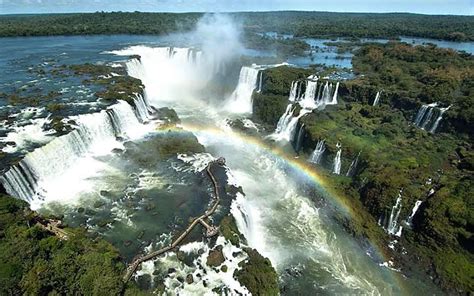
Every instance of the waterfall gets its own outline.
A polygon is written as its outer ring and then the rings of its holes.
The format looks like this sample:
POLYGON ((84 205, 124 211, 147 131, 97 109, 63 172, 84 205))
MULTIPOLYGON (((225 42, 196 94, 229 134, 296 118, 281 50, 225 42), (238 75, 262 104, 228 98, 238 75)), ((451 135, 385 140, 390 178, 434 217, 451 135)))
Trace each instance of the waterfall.
POLYGON ((338 150, 334 159, 333 169, 333 173, 339 175, 341 170, 341 156, 342 152, 341 145, 340 143, 337 143, 336 148, 337 146, 338 150))
POLYGON ((326 105, 337 105, 338 102, 337 101, 339 85, 339 81, 338 83, 337 81, 335 89, 333 93, 332 101, 330 103, 326 103, 326 105))
POLYGON ((323 140, 319 140, 314 151, 313 152, 309 160, 311 162, 317 164, 319 164, 326 149, 325 142, 324 138, 323 140))
POLYGON ((380 92, 378 91, 376 94, 375 98, 373 102, 373 106, 376 106, 378 104, 380 96, 380 92))
POLYGON ((238 84, 236 88, 232 94, 227 100, 225 104, 225 109, 233 113, 252 113, 252 95, 257 86, 257 82, 259 74, 259 70, 254 67, 249 67, 245 66, 241 68, 238 84))
POLYGON ((150 113, 151 115, 154 111, 154 110, 149 104, 147 100, 140 94, 138 94, 133 100, 134 102, 136 114, 140 121, 140 122, 144 123, 148 121, 149 119, 150 113))
POLYGON ((433 108, 437 106, 437 103, 431 103, 433 104, 423 105, 422 106, 417 113, 417 114, 414 121, 415 126, 422 128, 427 125, 431 118, 433 108), (428 110, 428 114, 427 116, 427 112, 428 110))
POLYGON ((258 84, 258 88, 257 92, 260 93, 261 93, 262 89, 263 81, 263 73, 261 70, 259 73, 258 84))
POLYGON ((290 102, 294 102, 298 100, 299 98, 300 84, 300 82, 298 81, 293 81, 291 85, 289 99, 290 102))
POLYGON ((275 133, 279 133, 283 130, 285 126, 287 126, 289 121, 290 121, 294 111, 293 109, 293 105, 289 103, 285 111, 278 121, 275 133))
POLYGON ((298 136, 296 138, 295 147, 295 151, 298 152, 300 151, 302 144, 302 142, 304 134, 305 129, 304 131, 305 124, 303 123, 300 127, 300 128, 298 132, 298 136))
POLYGON ((424 130, 428 124, 429 123, 431 122, 433 114, 434 108, 429 108, 428 111, 427 115, 426 115, 421 124, 420 128, 424 130))
POLYGON ((410 215, 409 216, 406 221, 408 225, 411 225, 411 223, 420 206, 422 203, 422 201, 421 200, 417 200, 415 203, 415 204, 410 215))
POLYGON ((439 124, 442 119, 443 114, 448 110, 450 109, 451 105, 445 108, 440 108, 440 111, 438 116, 435 122, 431 128, 429 132, 434 134, 439 124))
POLYGON ((397 197, 395 205, 392 208, 387 226, 385 229, 389 234, 397 236, 401 236, 402 229, 402 225, 397 228, 398 224, 398 219, 401 211, 402 205, 401 201, 402 201, 401 193, 399 193, 397 197))
POLYGON ((299 102, 300 106, 303 108, 312 110, 317 108, 317 103, 315 99, 318 84, 317 79, 317 78, 312 79, 314 80, 307 80, 306 83, 306 89, 303 97, 299 102))
POLYGON ((73 117, 78 126, 68 134, 56 138, 45 145, 29 153, 17 164, 12 166, 4 175, 0 177, 0 181, 9 194, 26 201, 31 202, 42 200, 47 192, 40 184, 54 184, 53 180, 78 163, 82 157, 89 153, 96 155, 107 154, 114 148, 120 145, 116 137, 129 137, 138 136, 137 130, 140 124, 135 112, 127 102, 120 101, 107 109, 96 113, 80 115, 73 117))
POLYGON ((359 159, 361 152, 359 152, 355 159, 351 162, 349 169, 347 171, 346 176, 352 176, 354 174, 358 164, 359 159))
MULTIPOLYGON (((339 86, 339 82, 336 83, 335 88, 332 83, 319 81, 319 78, 311 74, 306 82, 306 89, 304 94, 299 102, 300 106, 303 108, 312 110, 317 109, 324 109, 328 105, 337 105, 337 99, 339 86)), ((290 98, 293 98, 293 84, 290 93, 290 98)))
POLYGON ((290 142, 294 140, 295 136, 295 132, 299 119, 312 111, 305 109, 301 109, 297 116, 293 116, 295 109, 292 104, 289 104, 284 114, 280 118, 276 128, 275 132, 268 137, 274 140, 279 141, 284 140, 290 142))

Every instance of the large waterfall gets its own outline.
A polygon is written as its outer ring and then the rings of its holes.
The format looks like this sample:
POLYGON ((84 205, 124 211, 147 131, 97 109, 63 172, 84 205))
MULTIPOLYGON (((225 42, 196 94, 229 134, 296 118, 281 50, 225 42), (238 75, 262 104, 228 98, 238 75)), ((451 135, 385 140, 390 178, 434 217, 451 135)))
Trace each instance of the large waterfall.
MULTIPOLYGON (((76 164, 81 162, 81 158, 87 154, 100 155, 109 153, 113 148, 121 146, 116 137, 127 138, 140 137, 147 130, 142 128, 137 114, 146 114, 145 110, 135 111, 126 101, 120 101, 107 109, 97 113, 80 115, 73 118, 78 125, 72 132, 54 139, 44 146, 36 149, 28 154, 17 164, 12 166, 0 179, 7 192, 11 195, 32 203, 41 203, 48 190, 49 184, 54 184, 55 180, 76 164)), ((136 110, 148 105, 143 97, 137 97, 137 101, 143 102, 143 106, 137 106, 136 110)))
POLYGON ((257 84, 259 76, 259 71, 255 66, 249 67, 245 66, 241 68, 238 84, 234 91, 225 103, 225 109, 230 112, 235 113, 252 113, 252 97, 253 91, 257 88, 257 84))
POLYGON ((311 162, 317 164, 319 164, 326 149, 325 142, 324 138, 323 140, 319 140, 314 151, 313 152, 309 160, 311 162))
POLYGON ((158 47, 134 46, 125 49, 109 52, 117 55, 126 56, 138 55, 140 59, 131 59, 126 63, 128 75, 140 79, 146 87, 147 96, 151 103, 173 102, 177 96, 183 100, 194 100, 197 94, 207 87, 209 83, 217 74, 222 74, 227 70, 225 65, 228 60, 221 60, 194 48, 158 47))
POLYGON ((336 148, 337 146, 338 150, 334 159, 333 169, 333 173, 339 175, 341 170, 341 156, 342 152, 341 145, 340 143, 337 143, 336 148))

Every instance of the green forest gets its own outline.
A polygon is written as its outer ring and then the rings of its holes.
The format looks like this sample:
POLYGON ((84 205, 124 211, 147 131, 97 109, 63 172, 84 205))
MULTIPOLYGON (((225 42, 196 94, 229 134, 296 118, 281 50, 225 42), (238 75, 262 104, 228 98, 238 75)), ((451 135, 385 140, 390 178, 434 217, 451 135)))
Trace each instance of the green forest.
MULTIPOLYGON (((400 13, 388 13, 384 14, 364 13, 303 12, 250 12, 248 13, 234 13, 230 14, 238 23, 242 23, 245 32, 261 32, 274 31, 281 33, 293 34, 298 37, 348 37, 395 38, 401 36, 423 37, 457 41, 474 41, 474 16, 437 16, 400 13)), ((191 30, 203 14, 199 13, 184 13, 180 14, 164 13, 118 12, 106 13, 101 12, 82 14, 55 14, 33 15, 0 15, 0 36, 33 36, 66 35, 119 34, 168 34, 174 32, 191 30)))
MULTIPOLYGON (((436 284, 449 293, 464 293, 473 289, 474 260, 473 253, 474 206, 472 196, 474 169, 474 154, 472 148, 472 126, 474 110, 474 95, 473 80, 474 62, 472 56, 432 46, 414 46, 397 42, 385 44, 367 44, 356 50, 353 62, 355 73, 360 74, 357 79, 341 82, 339 93, 339 104, 304 116, 300 121, 304 126, 303 148, 301 152, 307 159, 319 140, 325 139, 327 160, 332 160, 337 152, 336 142, 342 145, 342 167, 345 171, 360 152, 358 171, 353 177, 330 175, 335 190, 347 198, 359 218, 344 224, 357 236, 368 237, 386 247, 390 238, 376 225, 378 218, 388 215, 400 191, 402 198, 402 209, 400 217, 408 217, 416 199, 424 202, 410 227, 404 225, 403 234, 399 240, 409 254, 396 259, 403 266, 408 266, 417 261, 422 269, 428 272, 436 284), (452 105, 443 118, 438 131, 434 134, 413 125, 413 120, 421 105, 436 102, 444 106, 452 105), (377 91, 381 91, 380 104, 372 106, 377 91), (367 217, 366 210, 372 215, 367 217)), ((265 70, 263 92, 254 94, 254 118, 272 130, 287 106, 290 86, 293 80, 303 80, 315 71, 286 67, 265 70)))

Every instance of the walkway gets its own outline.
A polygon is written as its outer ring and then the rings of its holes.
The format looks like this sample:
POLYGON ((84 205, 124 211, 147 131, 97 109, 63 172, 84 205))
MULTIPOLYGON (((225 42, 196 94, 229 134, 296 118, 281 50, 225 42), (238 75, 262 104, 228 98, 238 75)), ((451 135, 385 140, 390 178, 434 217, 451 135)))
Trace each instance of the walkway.
POLYGON ((210 178, 213 184, 214 197, 214 203, 204 214, 197 218, 195 218, 182 234, 169 245, 161 249, 146 255, 141 256, 137 258, 128 266, 125 274, 123 278, 123 282, 127 282, 135 272, 140 264, 144 262, 152 259, 173 249, 180 244, 193 229, 197 224, 202 224, 206 229, 206 238, 218 234, 218 227, 212 226, 205 222, 205 219, 214 213, 217 208, 219 204, 220 199, 217 181, 212 173, 211 168, 211 164, 216 163, 222 166, 225 162, 224 158, 219 158, 219 159, 208 164, 206 168, 206 171, 210 178))

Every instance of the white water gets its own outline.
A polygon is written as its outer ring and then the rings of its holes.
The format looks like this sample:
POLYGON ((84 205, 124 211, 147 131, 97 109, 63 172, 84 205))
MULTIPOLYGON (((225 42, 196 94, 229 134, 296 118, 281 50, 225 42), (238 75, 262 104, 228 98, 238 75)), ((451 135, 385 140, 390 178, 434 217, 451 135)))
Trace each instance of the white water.
POLYGON ((311 162, 317 164, 319 164, 326 149, 325 142, 324 138, 323 140, 319 140, 314 151, 313 152, 309 160, 311 162))
POLYGON ((278 141, 285 141, 290 142, 295 140, 295 130, 298 124, 300 118, 318 108, 320 109, 324 109, 326 105, 336 105, 339 85, 339 81, 334 88, 333 85, 328 83, 319 82, 319 77, 311 74, 306 81, 306 89, 302 97, 299 97, 300 87, 301 83, 297 81, 293 81, 290 90, 289 99, 289 103, 285 111, 280 118, 274 133, 269 136, 269 138, 278 141), (293 104, 296 101, 302 108, 297 116, 294 116, 294 112, 295 108, 293 104))
POLYGON ((239 113, 248 114, 252 113, 252 96, 253 92, 257 87, 257 82, 259 75, 259 69, 255 68, 257 66, 249 67, 245 66, 241 68, 238 85, 230 97, 226 100, 224 109, 232 113, 239 113))
MULTIPOLYGON (((335 88, 332 83, 320 81, 318 77, 313 75, 307 78, 306 84, 306 88, 305 92, 303 96, 299 101, 300 106, 303 108, 312 110, 317 109, 324 109, 328 105, 336 105, 339 86, 339 82, 337 82, 335 88)), ((290 98, 292 99, 291 93, 292 89, 290 92, 290 98)), ((292 87, 293 90, 293 84, 292 87)))
POLYGON ((295 102, 300 99, 299 98, 300 95, 299 95, 301 84, 301 82, 299 81, 293 81, 291 85, 289 99, 290 102, 295 102))
POLYGON ((376 106, 378 104, 380 97, 380 93, 379 90, 376 94, 375 98, 373 102, 373 106, 376 106))
POLYGON ((0 179, 5 188, 9 194, 29 202, 33 209, 40 207, 43 203, 55 200, 62 201, 76 197, 79 192, 90 187, 89 178, 101 170, 105 169, 104 164, 94 158, 101 155, 109 154, 113 148, 119 148, 123 146, 115 137, 130 138, 142 137, 149 129, 140 124, 132 107, 126 101, 120 101, 106 110, 96 113, 76 116, 71 118, 78 124, 77 128, 68 134, 56 138, 44 146, 36 149, 25 156, 20 162, 9 169, 0 179))
POLYGON ((285 112, 279 120, 277 127, 274 133, 269 136, 269 138, 278 141, 283 141, 290 142, 294 140, 296 132, 296 128, 299 120, 301 118, 305 115, 311 112, 311 110, 305 109, 301 109, 298 115, 294 116, 295 109, 292 104, 289 104, 285 112))
POLYGON ((394 235, 400 237, 401 235, 402 230, 402 226, 398 226, 398 219, 401 211, 402 205, 401 200, 402 202, 402 198, 401 193, 399 193, 396 200, 395 204, 392 208, 389 219, 387 225, 385 229, 389 234, 394 235))
POLYGON ((408 225, 411 225, 411 223, 419 208, 423 202, 420 200, 418 200, 416 201, 411 213, 407 219, 406 221, 408 225))
POLYGON ((433 123, 433 116, 439 103, 433 103, 431 104, 421 106, 416 116, 414 122, 415 126, 425 130, 429 130, 432 134, 435 132, 442 118, 442 116, 451 106, 444 108, 439 108, 439 113, 437 118, 433 123))
POLYGON ((359 159, 361 152, 359 152, 355 159, 351 162, 349 169, 347 171, 346 176, 352 176, 354 173, 357 167, 359 159))
POLYGON ((304 131, 305 124, 302 124, 299 129, 298 134, 296 138, 295 146, 295 150, 298 152, 300 151, 302 144, 302 142, 304 134, 305 129, 304 131))
POLYGON ((340 143, 337 143, 336 148, 337 146, 338 150, 334 159, 333 168, 333 173, 339 175, 341 170, 341 156, 342 152, 341 145, 340 143))
POLYGON ((441 120, 442 120, 442 117, 445 112, 450 109, 451 105, 445 108, 440 108, 440 111, 438 116, 435 122, 431 128, 430 131, 430 133, 435 133, 441 120))
POLYGON ((51 122, 49 118, 38 118, 34 119, 28 120, 28 124, 19 124, 17 120, 11 128, 13 129, 5 137, 0 139, 0 141, 8 143, 14 142, 16 144, 14 145, 7 144, 4 148, 1 150, 6 153, 13 153, 19 151, 25 151, 30 144, 44 144, 48 142, 53 139, 52 137, 56 130, 45 130, 45 125, 51 122))

